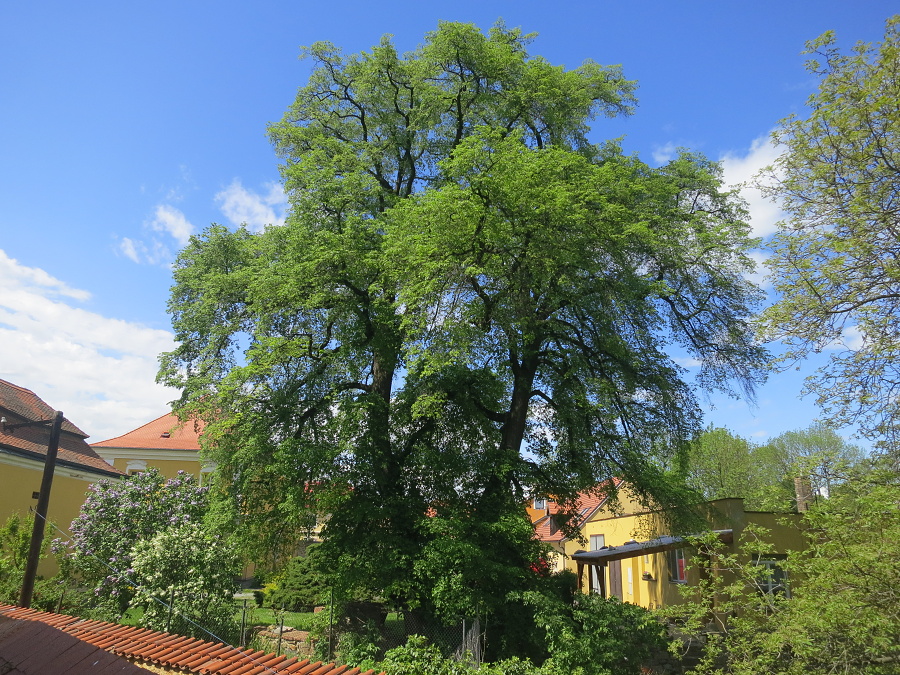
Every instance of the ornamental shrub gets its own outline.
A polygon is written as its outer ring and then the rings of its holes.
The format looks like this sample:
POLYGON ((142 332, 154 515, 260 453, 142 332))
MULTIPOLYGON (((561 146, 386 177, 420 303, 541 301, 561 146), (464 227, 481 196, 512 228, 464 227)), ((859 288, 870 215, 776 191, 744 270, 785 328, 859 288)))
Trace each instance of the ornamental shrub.
POLYGON ((168 528, 202 521, 207 505, 207 489, 199 486, 190 474, 180 471, 175 479, 166 479, 155 468, 120 480, 102 480, 92 486, 79 515, 71 524, 73 564, 87 583, 94 586, 95 606, 105 610, 108 619, 121 616, 129 606, 134 590, 130 579, 132 563, 131 551, 137 542, 148 540, 168 528))
POLYGON ((144 627, 208 639, 212 636, 233 642, 239 629, 235 616, 234 592, 236 587, 235 580, 240 571, 240 560, 233 546, 221 537, 206 532, 199 523, 188 522, 167 528, 149 539, 139 541, 130 552, 132 568, 130 576, 136 584, 135 593, 132 604, 145 607, 141 622, 144 627))
POLYGON ((282 608, 294 612, 311 612, 316 605, 322 605, 326 601, 329 588, 324 578, 315 566, 315 546, 309 546, 306 555, 291 559, 280 574, 264 587, 264 603, 274 608, 282 608))

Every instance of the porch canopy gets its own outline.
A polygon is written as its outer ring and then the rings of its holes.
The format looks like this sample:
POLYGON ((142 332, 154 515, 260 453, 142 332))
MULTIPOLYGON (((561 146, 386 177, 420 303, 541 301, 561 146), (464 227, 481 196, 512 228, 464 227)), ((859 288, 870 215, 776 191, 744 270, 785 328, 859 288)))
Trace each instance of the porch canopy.
MULTIPOLYGON (((596 574, 597 585, 602 596, 606 598, 606 589, 604 579, 603 568, 611 561, 633 558, 642 555, 647 555, 684 547, 690 545, 690 540, 703 535, 698 534, 683 537, 667 535, 641 542, 634 541, 618 546, 605 546, 597 550, 589 551, 580 550, 573 554, 572 558, 577 562, 578 589, 582 591, 584 566, 588 566, 588 582, 591 586, 591 575, 596 574)), ((732 543, 734 536, 732 528, 712 531, 722 543, 732 543)))

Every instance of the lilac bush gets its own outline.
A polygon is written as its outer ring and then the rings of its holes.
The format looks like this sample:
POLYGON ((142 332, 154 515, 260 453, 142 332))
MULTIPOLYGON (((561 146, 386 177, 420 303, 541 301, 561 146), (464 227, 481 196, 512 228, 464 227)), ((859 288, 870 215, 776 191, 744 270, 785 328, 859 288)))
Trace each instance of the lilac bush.
POLYGON ((166 479, 155 468, 120 481, 102 480, 92 486, 79 516, 71 523, 72 541, 72 561, 86 582, 93 585, 97 606, 103 606, 116 615, 121 615, 127 609, 134 594, 132 575, 132 549, 138 542, 150 539, 164 530, 202 521, 208 504, 207 489, 199 486, 192 475, 180 471, 175 479, 166 479))

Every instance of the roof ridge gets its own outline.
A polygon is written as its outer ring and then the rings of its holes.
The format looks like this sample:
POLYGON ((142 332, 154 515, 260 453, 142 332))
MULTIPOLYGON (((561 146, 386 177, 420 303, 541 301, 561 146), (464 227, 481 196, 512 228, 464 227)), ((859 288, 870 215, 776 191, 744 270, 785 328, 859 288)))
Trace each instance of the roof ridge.
POLYGON ((170 411, 136 428, 113 437, 92 443, 91 445, 96 445, 102 443, 106 443, 135 433, 146 427, 158 422, 164 418, 169 416, 173 416, 177 417, 173 411, 170 411))
POLYGON ((31 390, 0 378, 0 385, 7 385, 18 390, 29 393, 36 396, 36 394, 31 390))

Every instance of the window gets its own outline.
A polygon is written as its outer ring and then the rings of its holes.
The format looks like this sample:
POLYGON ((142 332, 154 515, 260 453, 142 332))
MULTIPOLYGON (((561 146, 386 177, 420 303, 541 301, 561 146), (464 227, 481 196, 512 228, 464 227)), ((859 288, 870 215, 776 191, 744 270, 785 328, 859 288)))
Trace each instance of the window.
POLYGON ((202 487, 208 485, 212 477, 213 472, 215 467, 211 466, 202 466, 200 470, 198 481, 198 485, 202 487))
POLYGON ((753 563, 760 568, 757 576, 755 582, 758 589, 761 593, 769 595, 780 595, 786 597, 790 597, 787 574, 785 570, 780 566, 781 562, 786 559, 786 556, 767 556, 769 557, 756 559, 753 563))
POLYGON ((146 461, 142 460, 132 460, 127 463, 126 468, 126 475, 132 476, 143 472, 147 470, 147 465, 146 461))
POLYGON ((687 581, 686 570, 686 564, 685 553, 683 548, 667 550, 667 558, 669 570, 669 577, 671 582, 678 583, 684 583, 687 581))
POLYGON ((629 596, 633 596, 633 570, 631 566, 626 568, 627 576, 627 592, 629 596))
POLYGON ((533 501, 533 508, 536 510, 546 510, 546 499, 542 498, 535 498, 533 501))
POLYGON ((590 550, 594 551, 602 549, 605 545, 605 534, 596 534, 594 535, 590 535, 590 550))

